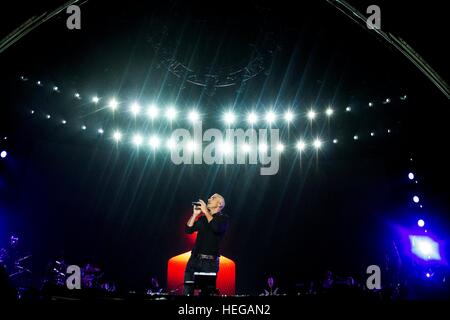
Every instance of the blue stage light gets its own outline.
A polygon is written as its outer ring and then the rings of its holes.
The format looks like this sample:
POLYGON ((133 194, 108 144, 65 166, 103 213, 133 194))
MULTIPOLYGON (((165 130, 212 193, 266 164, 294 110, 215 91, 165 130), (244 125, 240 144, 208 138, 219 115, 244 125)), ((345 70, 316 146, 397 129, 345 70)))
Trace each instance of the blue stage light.
POLYGON ((421 236, 411 235, 409 236, 411 247, 411 252, 421 259, 426 260, 441 260, 441 257, 439 249, 439 243, 427 236, 421 236))

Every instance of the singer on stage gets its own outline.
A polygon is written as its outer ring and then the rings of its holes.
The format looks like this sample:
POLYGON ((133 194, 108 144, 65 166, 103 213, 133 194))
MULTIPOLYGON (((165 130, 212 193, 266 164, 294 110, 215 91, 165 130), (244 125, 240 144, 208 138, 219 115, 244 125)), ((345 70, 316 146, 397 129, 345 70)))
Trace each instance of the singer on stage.
POLYGON ((194 292, 194 272, 210 272, 218 273, 219 269, 220 245, 222 239, 228 227, 228 223, 229 217, 221 212, 225 205, 225 201, 224 197, 216 193, 211 196, 206 203, 201 200, 194 204, 193 213, 186 225, 185 232, 189 234, 198 231, 196 242, 192 251, 191 256, 186 266, 184 282, 184 295, 192 295, 194 292))

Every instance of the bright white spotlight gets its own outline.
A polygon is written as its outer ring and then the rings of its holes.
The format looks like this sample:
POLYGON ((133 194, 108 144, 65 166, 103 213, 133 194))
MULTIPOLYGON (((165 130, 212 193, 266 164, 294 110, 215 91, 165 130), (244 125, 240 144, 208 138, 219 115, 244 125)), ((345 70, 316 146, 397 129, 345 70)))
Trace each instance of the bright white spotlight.
POLYGON ((136 116, 140 113, 141 109, 141 107, 138 102, 133 102, 131 106, 130 107, 130 112, 135 116, 136 116))
POLYGON ((170 137, 167 141, 166 145, 168 149, 172 150, 176 147, 177 143, 176 143, 175 139, 171 138, 170 137))
POLYGON ((171 121, 175 120, 175 119, 177 115, 177 110, 172 106, 170 106, 166 111, 166 116, 169 121, 171 121))
POLYGON ((336 144, 338 143, 338 139, 333 139, 333 143, 336 144))
POLYGON ((351 107, 349 105, 347 108, 346 106, 346 111, 349 112, 351 111, 351 107))
POLYGON ((307 114, 308 119, 313 120, 316 118, 316 112, 312 110, 310 110, 307 114))
POLYGON ((276 147, 276 150, 281 153, 282 152, 284 151, 285 147, 282 143, 278 143, 276 147))
POLYGON ((189 141, 187 144, 187 149, 190 151, 195 151, 197 148, 197 144, 193 141, 189 141))
POLYGON ((375 135, 374 131, 373 133, 372 131, 370 134, 371 137, 374 137, 375 135))
POLYGON ((33 114, 36 112, 33 110, 31 110, 30 113, 33 114))
POLYGON ((402 100, 406 100, 407 99, 407 95, 404 95, 399 98, 402 100))
POLYGON ((57 91, 60 89, 56 86, 54 86, 53 89, 53 91, 57 91))
POLYGON ((372 107, 373 105, 372 101, 371 103, 370 101, 368 104, 369 107, 372 107))
POLYGON ((415 255, 424 260, 441 260, 440 250, 438 242, 427 236, 409 235, 411 246, 411 250, 415 255))
POLYGON ((317 138, 317 139, 314 140, 313 145, 315 149, 320 149, 323 143, 321 142, 323 141, 319 141, 321 140, 317 138))
POLYGON ((301 140, 297 142, 296 147, 299 151, 303 151, 306 147, 306 143, 303 141, 301 140))
POLYGON ((408 178, 411 180, 414 180, 415 175, 413 175, 415 174, 411 172, 408 174, 408 178))
POLYGON ((335 111, 331 108, 327 108, 326 110, 326 114, 327 116, 331 116, 334 112, 335 111))
POLYGON ((414 203, 419 203, 420 202, 420 198, 418 196, 414 196, 413 199, 414 203))
POLYGON ((200 118, 200 114, 195 110, 191 110, 188 115, 188 117, 189 121, 193 123, 197 122, 200 118))
POLYGON ((99 98, 98 96, 94 96, 93 98, 92 96, 92 102, 96 104, 98 103, 100 99, 99 98))
POLYGON ((143 137, 139 134, 135 134, 132 141, 135 146, 140 146, 143 142, 143 137))
POLYGON ((78 92, 74 94, 74 96, 76 99, 80 99, 81 97, 79 93, 78 92))
POLYGON ((417 222, 417 225, 422 228, 423 227, 425 226, 425 221, 423 219, 419 219, 417 222))
POLYGON ((157 105, 151 104, 153 105, 150 105, 147 111, 147 114, 150 119, 153 120, 158 117, 159 113, 159 109, 155 106, 157 105))
POLYGON ((388 128, 387 133, 391 133, 391 130, 389 129, 388 128))
POLYGON ((356 140, 360 139, 359 138, 358 135, 354 135, 353 139, 356 140))
POLYGON ((158 148, 160 145, 160 140, 157 136, 153 136, 151 137, 150 137, 149 141, 149 145, 154 149, 158 148))
POLYGON ((118 108, 118 102, 115 98, 111 98, 108 104, 108 107, 112 110, 114 111, 115 110, 118 108))
POLYGON ((390 98, 386 98, 385 101, 385 103, 390 103, 391 102, 390 98))
POLYGON ((276 114, 272 111, 268 111, 265 115, 265 119, 267 123, 271 124, 275 122, 276 118, 276 114))
POLYGON ((61 122, 62 124, 66 124, 68 122, 66 120, 62 120, 61 122))
POLYGON ((122 135, 120 131, 115 131, 113 134, 113 139, 117 142, 118 142, 122 139, 122 135))
POLYGON ((429 255, 432 251, 433 249, 431 243, 427 241, 424 241, 419 243, 418 248, 421 253, 423 253, 423 255, 429 255))
POLYGON ((244 143, 241 148, 244 153, 247 153, 251 151, 251 148, 249 144, 245 143, 244 143))
POLYGON ((42 85, 41 81, 37 81, 36 83, 39 87, 40 86, 42 85))
POLYGON ((268 148, 268 145, 266 143, 263 143, 259 144, 259 151, 264 153, 267 152, 268 148))
POLYGON ((86 130, 87 128, 84 124, 81 128, 82 130, 86 130))
POLYGON ((3 159, 6 158, 7 154, 7 151, 3 151, 0 153, 0 157, 3 159))
POLYGON ((50 119, 51 117, 50 113, 49 115, 48 113, 46 116, 47 119, 50 119))
POLYGON ((251 125, 253 125, 257 123, 258 119, 258 117, 256 113, 254 112, 250 112, 249 114, 248 112, 247 118, 247 122, 251 125))
POLYGON ((233 151, 233 147, 232 143, 231 143, 227 141, 226 141, 221 144, 221 152, 224 154, 229 154, 233 151))
POLYGON ((224 115, 224 120, 226 124, 230 125, 234 123, 236 119, 236 118, 235 114, 231 111, 227 111, 224 115))
POLYGON ((294 117, 294 115, 292 111, 288 110, 284 113, 284 120, 289 123, 293 121, 294 117))
POLYGON ((103 134, 104 132, 105 131, 101 128, 100 127, 97 131, 99 134, 103 134))

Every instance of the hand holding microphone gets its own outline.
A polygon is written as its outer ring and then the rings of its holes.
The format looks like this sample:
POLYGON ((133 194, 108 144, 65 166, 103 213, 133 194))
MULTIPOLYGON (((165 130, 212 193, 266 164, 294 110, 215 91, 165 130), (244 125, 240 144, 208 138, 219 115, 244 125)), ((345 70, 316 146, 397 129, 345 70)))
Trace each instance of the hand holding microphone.
POLYGON ((194 214, 196 214, 196 210, 197 211, 201 212, 197 214, 200 214, 202 212, 204 213, 209 212, 209 211, 206 204, 203 200, 200 199, 196 202, 192 202, 192 204, 194 207, 194 214))
POLYGON ((199 216, 202 212, 201 208, 200 207, 200 203, 198 202, 192 202, 193 208, 193 213, 194 217, 195 217, 199 216))

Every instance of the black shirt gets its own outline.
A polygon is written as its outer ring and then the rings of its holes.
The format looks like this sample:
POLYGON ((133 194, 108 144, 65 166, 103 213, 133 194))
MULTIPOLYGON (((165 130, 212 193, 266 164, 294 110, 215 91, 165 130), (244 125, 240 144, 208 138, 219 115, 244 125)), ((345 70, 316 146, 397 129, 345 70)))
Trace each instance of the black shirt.
POLYGON ((222 213, 217 213, 213 215, 213 218, 209 223, 206 216, 202 216, 194 223, 192 227, 186 225, 185 230, 186 233, 191 234, 196 231, 198 231, 196 242, 192 251, 192 255, 202 254, 209 255, 219 256, 220 243, 228 227, 228 223, 229 217, 222 213))

